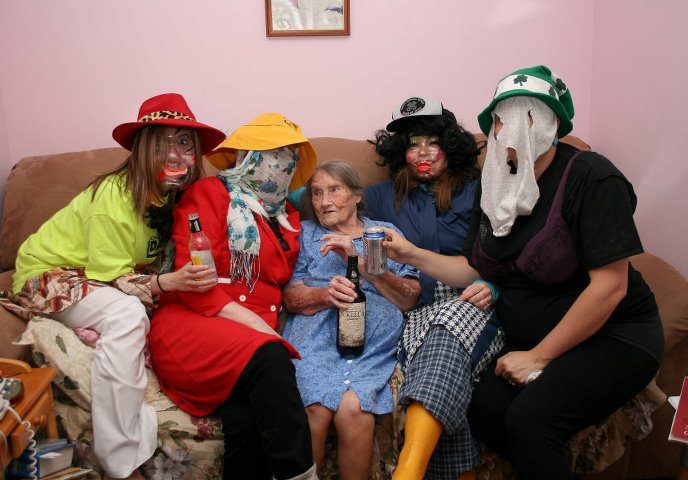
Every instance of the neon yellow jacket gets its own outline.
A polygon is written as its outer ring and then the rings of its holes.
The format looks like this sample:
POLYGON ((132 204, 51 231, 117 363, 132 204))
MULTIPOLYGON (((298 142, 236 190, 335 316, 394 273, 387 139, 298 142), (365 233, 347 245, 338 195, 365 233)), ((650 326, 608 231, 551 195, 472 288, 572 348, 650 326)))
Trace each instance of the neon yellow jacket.
POLYGON ((86 276, 91 279, 108 282, 124 274, 133 272, 136 265, 152 264, 162 247, 156 230, 150 228, 136 216, 133 199, 125 184, 124 173, 110 176, 101 184, 93 200, 92 188, 88 188, 77 196, 65 207, 56 213, 21 245, 16 261, 16 271, 13 278, 13 293, 20 291, 28 279, 56 267, 73 268, 85 268, 86 276))

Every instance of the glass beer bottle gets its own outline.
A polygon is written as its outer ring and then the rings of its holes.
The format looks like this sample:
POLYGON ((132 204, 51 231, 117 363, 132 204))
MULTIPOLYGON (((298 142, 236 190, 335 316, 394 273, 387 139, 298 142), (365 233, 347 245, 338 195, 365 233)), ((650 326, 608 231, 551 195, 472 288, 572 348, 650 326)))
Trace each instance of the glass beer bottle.
POLYGON ((213 256, 211 244, 207 236, 203 233, 198 213, 191 213, 189 216, 190 235, 189 244, 189 252, 192 265, 204 265, 210 268, 215 269, 215 273, 211 276, 206 277, 206 279, 217 278, 216 268, 213 256))
POLYGON ((354 289, 356 293, 356 299, 348 305, 348 308, 340 309, 338 313, 337 338, 337 349, 341 355, 359 355, 363 352, 365 340, 366 306, 366 300, 365 295, 361 289, 359 281, 358 256, 348 256, 348 261, 346 278, 354 284, 354 289))

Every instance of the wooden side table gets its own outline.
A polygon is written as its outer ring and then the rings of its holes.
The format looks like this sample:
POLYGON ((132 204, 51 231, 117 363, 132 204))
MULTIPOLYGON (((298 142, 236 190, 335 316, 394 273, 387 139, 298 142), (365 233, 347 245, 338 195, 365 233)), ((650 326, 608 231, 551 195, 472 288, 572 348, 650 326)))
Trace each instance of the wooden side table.
MULTIPOLYGON (((0 370, 3 370, 3 376, 19 378, 23 384, 24 391, 22 401, 12 406, 22 419, 27 420, 31 423, 34 432, 40 428, 45 427, 48 438, 58 438, 57 427, 54 413, 52 392, 50 385, 56 373, 56 369, 52 367, 37 368, 33 369, 24 362, 6 359, 0 359, 0 370)), ((6 450, 4 445, 0 444, 2 459, 2 464, 6 466, 12 458, 18 458, 28 446, 29 440, 29 434, 26 428, 17 422, 17 418, 8 411, 0 422, 0 431, 8 438, 9 451, 6 450)))

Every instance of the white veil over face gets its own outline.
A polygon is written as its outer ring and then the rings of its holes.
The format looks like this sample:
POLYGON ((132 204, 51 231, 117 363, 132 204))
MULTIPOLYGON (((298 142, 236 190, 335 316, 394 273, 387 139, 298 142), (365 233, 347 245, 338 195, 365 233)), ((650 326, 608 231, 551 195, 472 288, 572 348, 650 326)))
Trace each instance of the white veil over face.
POLYGON ((482 189, 481 208, 490 221, 494 236, 500 237, 508 235, 518 215, 530 215, 539 197, 539 190, 534 173, 534 167, 536 160, 551 147, 557 135, 557 118, 554 112, 543 102, 531 96, 515 96, 504 99, 495 106, 492 125, 488 139, 486 157, 481 178, 482 189), (496 135, 494 129, 501 125, 501 129, 496 135))

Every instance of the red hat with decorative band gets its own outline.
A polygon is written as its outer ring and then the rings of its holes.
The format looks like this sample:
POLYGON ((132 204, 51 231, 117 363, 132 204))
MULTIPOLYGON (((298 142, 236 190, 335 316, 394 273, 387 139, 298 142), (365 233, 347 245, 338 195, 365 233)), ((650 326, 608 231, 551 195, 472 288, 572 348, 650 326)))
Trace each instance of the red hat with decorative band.
POLYGON ((151 125, 174 126, 193 129, 197 131, 200 138, 202 154, 209 153, 227 137, 222 131, 198 122, 188 106, 183 96, 176 93, 167 93, 156 96, 144 101, 140 107, 137 121, 125 123, 118 126, 113 130, 112 136, 121 146, 130 151, 133 147, 135 136, 140 129, 151 125))

